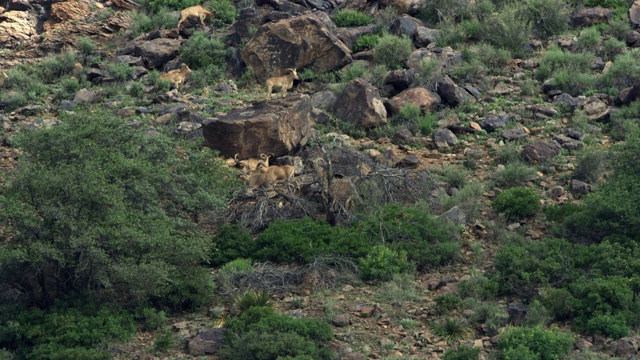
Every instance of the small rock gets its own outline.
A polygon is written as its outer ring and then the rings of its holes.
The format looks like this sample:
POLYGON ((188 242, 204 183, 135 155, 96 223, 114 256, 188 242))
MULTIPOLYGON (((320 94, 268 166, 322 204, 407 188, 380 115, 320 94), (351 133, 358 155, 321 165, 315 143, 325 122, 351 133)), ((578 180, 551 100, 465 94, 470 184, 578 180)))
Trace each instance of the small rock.
POLYGON ((438 149, 445 149, 454 146, 458 143, 458 140, 454 133, 447 129, 440 129, 433 133, 433 139, 435 144, 438 149))
POLYGON ((563 134, 575 140, 579 140, 582 138, 582 134, 580 131, 573 129, 564 129, 563 132, 563 134))
POLYGON ((554 135, 553 140, 557 142, 561 147, 571 151, 576 150, 582 147, 583 143, 577 140, 576 140, 564 135, 554 135))
POLYGON ((462 210, 457 207, 459 206, 454 206, 454 207, 450 209, 441 215, 441 217, 446 219, 456 225, 465 225, 466 223, 466 216, 462 210))
POLYGON ((508 141, 513 141, 528 138, 529 136, 530 135, 526 132, 524 128, 520 127, 520 128, 509 129, 504 131, 501 135, 503 139, 507 140, 508 141))
POLYGON ((74 102, 66 100, 62 100, 59 105, 59 107, 61 110, 65 110, 69 111, 73 109, 76 105, 74 102))
POLYGON ((189 340, 188 345, 189 355, 196 356, 216 354, 222 345, 224 337, 223 329, 221 328, 206 331, 199 333, 189 340))
POLYGON ((505 115, 493 115, 487 117, 479 123, 480 127, 489 133, 494 131, 499 128, 506 126, 507 122, 510 118, 509 116, 505 115))
POLYGON ((96 101, 96 96, 97 98, 96 92, 88 90, 86 88, 82 88, 84 89, 81 89, 76 93, 74 97, 73 102, 77 104, 86 103, 92 103, 96 101))
POLYGON ((345 314, 340 314, 333 317, 332 322, 333 325, 337 327, 343 327, 347 326, 351 324, 350 315, 347 313, 343 313, 345 314))
POLYGON ((590 188, 588 184, 584 182, 579 180, 574 179, 570 181, 570 185, 571 191, 573 195, 583 195, 588 193, 590 188))
POLYGON ((560 186, 555 186, 547 191, 547 195, 551 198, 556 199, 563 195, 564 193, 564 189, 560 186))

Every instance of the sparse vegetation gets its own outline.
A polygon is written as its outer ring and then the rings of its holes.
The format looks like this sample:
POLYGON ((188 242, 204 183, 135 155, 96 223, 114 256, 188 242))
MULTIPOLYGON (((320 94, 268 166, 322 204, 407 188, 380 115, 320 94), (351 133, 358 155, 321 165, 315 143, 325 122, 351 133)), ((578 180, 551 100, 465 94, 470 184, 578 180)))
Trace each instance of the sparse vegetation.
POLYGON ((333 17, 333 20, 337 27, 342 27, 363 26, 371 24, 373 20, 372 16, 362 12, 346 9, 342 9, 337 11, 333 17))

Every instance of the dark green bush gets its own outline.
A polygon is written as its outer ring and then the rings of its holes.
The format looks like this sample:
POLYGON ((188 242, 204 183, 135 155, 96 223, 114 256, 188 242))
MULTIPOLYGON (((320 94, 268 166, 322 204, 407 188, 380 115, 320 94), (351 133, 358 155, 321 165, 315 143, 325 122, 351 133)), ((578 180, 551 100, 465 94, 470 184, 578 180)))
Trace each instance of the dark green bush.
POLYGON ((552 45, 544 54, 536 73, 536 77, 540 82, 552 78, 554 79, 554 84, 558 89, 576 96, 591 88, 595 85, 595 77, 591 71, 591 65, 594 57, 593 53, 574 53, 560 49, 557 45, 552 45))
POLYGON ((363 26, 371 24, 373 20, 372 16, 365 13, 353 10, 346 9, 342 9, 333 14, 333 19, 336 26, 340 27, 363 26))
POLYGON ((444 355, 443 360, 475 360, 479 359, 480 354, 482 350, 481 348, 468 346, 462 344, 461 346, 447 350, 444 355))
POLYGON ((144 330, 151 331, 157 330, 162 328, 167 325, 167 317, 165 311, 156 311, 156 309, 147 307, 140 310, 140 314, 138 316, 143 322, 143 326, 144 330))
POLYGON ((169 10, 165 8, 162 8, 157 11, 150 14, 140 11, 133 11, 132 14, 133 21, 130 28, 131 32, 131 37, 134 38, 141 34, 150 32, 161 29, 168 29, 176 26, 180 16, 175 12, 169 10))
POLYGON ((365 34, 358 37, 353 46, 353 53, 370 50, 374 48, 377 44, 380 38, 379 34, 365 34))
POLYGON ((592 150, 588 149, 582 151, 578 154, 576 166, 573 174, 573 178, 591 183, 595 183, 602 175, 606 167, 607 153, 603 149, 597 150, 592 150))
POLYGON ((598 315, 588 320, 587 325, 587 332, 590 334, 601 334, 616 340, 629 335, 630 329, 625 320, 621 315, 614 316, 606 315, 598 315))
POLYGON ((328 360, 333 359, 333 353, 323 344, 333 338, 331 326, 324 322, 312 319, 296 319, 286 315, 277 314, 274 310, 268 307, 251 307, 236 318, 229 319, 225 325, 225 334, 223 347, 219 354, 221 360, 267 360, 285 358, 328 360))
POLYGON ((223 72, 226 67, 225 57, 228 53, 228 49, 220 39, 208 37, 207 33, 200 31, 195 31, 189 39, 184 42, 180 49, 180 53, 184 62, 193 70, 204 69, 213 66, 220 68, 223 72))
POLYGON ((333 227, 325 223, 317 222, 310 218, 305 218, 301 220, 274 221, 270 223, 268 228, 258 236, 256 245, 257 249, 254 256, 256 260, 280 263, 305 263, 311 261, 316 255, 339 254, 358 258, 365 256, 369 249, 369 243, 364 236, 357 232, 347 228, 333 227))
POLYGON ((428 135, 432 132, 436 122, 432 114, 428 113, 424 114, 419 106, 414 104, 405 104, 400 110, 398 114, 389 119, 389 123, 394 126, 403 126, 413 133, 421 133, 424 135, 428 135))
POLYGON ((86 56, 97 49, 97 45, 95 43, 91 38, 85 37, 80 37, 76 39, 76 46, 78 50, 82 55, 86 56))
POLYGON ((224 225, 219 228, 217 233, 213 240, 212 249, 212 254, 210 262, 212 266, 218 267, 239 258, 250 258, 256 249, 255 241, 252 237, 249 231, 236 225, 224 225))
POLYGON ((166 291, 161 297, 152 297, 151 300, 159 306, 166 307, 175 312, 192 311, 207 306, 211 305, 213 294, 215 289, 215 285, 207 269, 193 266, 195 267, 187 267, 179 269, 170 275, 170 281, 166 291))
POLYGON ((136 330, 133 319, 129 314, 118 309, 99 306, 89 301, 70 304, 61 304, 45 311, 36 309, 27 310, 17 313, 6 313, 0 316, 0 347, 12 350, 18 358, 29 359, 111 359, 109 352, 98 348, 105 349, 105 345, 112 341, 120 341, 128 339, 136 330))
POLYGON ((632 315, 628 312, 635 313, 638 311, 638 305, 628 279, 621 276, 610 276, 591 279, 582 278, 570 286, 570 290, 576 300, 575 312, 582 322, 586 322, 586 320, 598 315, 610 314, 615 315, 621 314, 626 315, 632 315))
MULTIPOLYGON (((536 170, 521 162, 515 160, 515 162, 507 164, 502 171, 496 172, 493 177, 496 186, 503 187, 510 187, 521 186, 532 179, 536 177, 536 170)), ((519 159, 519 154, 516 153, 512 155, 515 156, 519 159)))
POLYGON ((208 2, 210 10, 215 11, 215 18, 220 24, 225 25, 229 25, 235 22, 237 14, 237 10, 232 1, 228 0, 209 0, 208 2))
MULTIPOLYGON (((13 240, 4 243, 0 251, 0 282, 6 289, 18 286, 28 302, 34 302, 43 307, 50 305, 54 299, 76 291, 88 291, 112 295, 123 301, 146 302, 148 298, 170 299, 169 293, 190 288, 200 291, 208 288, 205 284, 188 283, 202 280, 188 279, 193 275, 188 269, 207 259, 208 240, 193 220, 225 205, 229 191, 239 185, 230 174, 230 170, 210 151, 201 151, 198 144, 161 135, 145 136, 144 127, 132 128, 121 119, 95 108, 93 113, 80 112, 66 117, 55 127, 23 132, 16 139, 16 146, 22 150, 21 164, 0 191, 0 221, 6 224, 2 231, 13 240), (179 144, 184 150, 190 161, 182 160, 175 149, 179 144), (26 285, 23 280, 25 276, 38 280, 26 285)), ((184 298, 168 301, 173 306, 184 298)))
POLYGON ((507 329, 504 333, 500 335, 498 342, 498 349, 503 359, 528 359, 551 360, 564 358, 573 347, 574 339, 572 335, 568 333, 551 330, 546 330, 539 326, 535 327, 516 327, 507 329))
POLYGON ((526 11, 523 4, 515 3, 504 6, 501 11, 494 14, 485 20, 484 31, 487 42, 495 46, 509 50, 515 56, 523 56, 525 53, 525 48, 528 43, 531 30, 531 22, 526 16, 526 11))
POLYGON ((374 61, 378 64, 383 64, 389 69, 399 69, 403 67, 405 62, 411 53, 412 49, 412 40, 405 36, 401 37, 388 34, 382 36, 376 45, 373 49, 374 61))
POLYGON ((110 63, 108 66, 109 75, 111 75, 115 80, 120 81, 124 81, 128 80, 132 76, 134 68, 130 66, 126 63, 110 63))
POLYGON ((544 207, 543 211, 547 220, 551 222, 563 222, 567 217, 580 210, 580 206, 573 203, 568 202, 566 203, 560 203, 549 206, 544 207))
POLYGON ((416 263, 419 270, 432 266, 440 266, 456 260, 460 254, 460 246, 458 231, 456 227, 450 223, 430 214, 426 206, 421 204, 410 206, 404 206, 397 204, 387 204, 375 212, 366 216, 361 223, 357 224, 358 232, 363 234, 375 243, 385 242, 390 248, 406 251, 409 261, 416 263))
POLYGON ((438 296, 434 298, 435 304, 434 308, 437 314, 444 315, 457 309, 461 307, 462 301, 458 296, 451 294, 444 294, 438 296))
POLYGON ((600 6, 606 8, 611 8, 616 9, 618 8, 629 9, 629 1, 625 0, 587 0, 583 3, 585 7, 593 7, 600 6))
POLYGON ((72 73, 75 68, 75 65, 78 60, 76 54, 71 52, 66 52, 58 54, 46 58, 38 64, 35 68, 41 79, 46 83, 52 83, 64 76, 72 73))
POLYGON ((384 245, 375 245, 365 257, 360 259, 358 267, 363 280, 383 280, 381 281, 391 280, 395 274, 411 272, 415 270, 415 266, 407 260, 407 256, 406 252, 393 250, 384 245))
POLYGON ((497 196, 493 202, 493 207, 500 213, 504 214, 509 221, 513 221, 532 216, 536 214, 541 207, 538 196, 533 189, 517 187, 513 187, 503 191, 497 196))
POLYGON ((640 49, 635 48, 625 52, 615 57, 608 71, 604 73, 599 77, 597 82, 599 87, 606 90, 606 89, 611 88, 618 92, 625 88, 633 86, 634 81, 640 76, 640 49))
POLYGON ((532 22, 535 33, 542 39, 547 39, 555 35, 559 35, 568 29, 568 4, 563 0, 529 0, 525 3, 527 4, 528 17, 532 22))

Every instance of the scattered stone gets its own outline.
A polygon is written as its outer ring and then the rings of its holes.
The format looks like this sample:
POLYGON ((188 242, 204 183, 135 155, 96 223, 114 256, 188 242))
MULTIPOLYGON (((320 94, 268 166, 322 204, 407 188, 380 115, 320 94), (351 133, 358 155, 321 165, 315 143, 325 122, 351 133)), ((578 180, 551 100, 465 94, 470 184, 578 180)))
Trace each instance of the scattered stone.
POLYGON ((578 11, 574 13, 571 17, 571 21, 574 26, 579 27, 584 27, 602 23, 608 23, 616 9, 609 9, 598 6, 593 8, 586 8, 578 11))
POLYGON ((438 149, 446 149, 456 145, 458 142, 458 140, 454 133, 447 129, 440 129, 433 133, 433 138, 435 145, 438 149))
POLYGON ((221 347, 223 343, 224 337, 224 331, 221 327, 216 329, 208 330, 197 334, 188 341, 188 351, 191 356, 196 356, 209 355, 216 354, 221 347))
POLYGON ((420 87, 417 87, 408 89, 393 97, 385 101, 384 103, 388 116, 392 116, 398 113, 402 107, 408 104, 411 104, 419 106, 423 112, 430 112, 436 110, 441 103, 441 99, 439 95, 430 91, 430 90, 420 87))
POLYGON ((454 107, 459 105, 463 103, 469 99, 475 99, 461 87, 455 84, 453 80, 447 76, 445 76, 437 81, 437 94, 441 97, 442 101, 450 106, 454 107))
POLYGON ((402 160, 402 161, 397 164, 398 167, 411 168, 417 168, 420 164, 420 159, 415 155, 409 155, 402 160))
POLYGON ((522 157, 532 163, 540 164, 544 160, 551 157, 558 155, 560 151, 559 147, 554 144, 541 141, 537 141, 532 144, 524 148, 521 153, 522 157))
POLYGON ((430 44, 435 43, 437 39, 440 35, 441 31, 437 29, 433 29, 422 26, 419 26, 416 30, 415 34, 414 43, 417 48, 425 48, 430 44))
POLYGON ((610 111, 608 105, 603 101, 599 98, 595 96, 592 96, 586 100, 584 106, 584 110, 585 114, 589 120, 599 122, 605 122, 609 120, 610 116, 610 111))
POLYGON ((508 120, 510 120, 510 116, 506 115, 492 115, 487 117, 483 120, 480 123, 481 128, 490 133, 502 127, 506 126, 508 120))
POLYGON ((62 100, 59 105, 59 107, 61 110, 65 110, 69 111, 73 109, 76 105, 74 102, 66 100, 62 100))
POLYGON ((542 105, 536 104, 534 105, 527 105, 526 108, 527 110, 531 111, 535 114, 541 114, 547 117, 552 117, 558 114, 558 111, 550 107, 542 105))
POLYGON ((553 100, 553 104, 568 107, 571 111, 575 110, 578 106, 578 103, 570 94, 566 93, 562 93, 559 95, 555 96, 553 100))
POLYGON ((634 358, 638 353, 639 347, 639 343, 637 338, 624 337, 616 341, 612 341, 609 345, 609 347, 613 352, 616 357, 629 358, 634 358))
POLYGON ((88 103, 92 103, 96 101, 97 99, 97 95, 95 91, 88 90, 84 88, 78 91, 75 95, 73 101, 76 104, 88 103))
POLYGON ((570 138, 575 140, 579 140, 582 138, 582 134, 580 131, 573 129, 563 129, 563 134, 570 138))
POLYGON ((564 190, 563 187, 559 186, 554 186, 546 192, 548 197, 555 199, 556 199, 563 195, 564 194, 564 190))

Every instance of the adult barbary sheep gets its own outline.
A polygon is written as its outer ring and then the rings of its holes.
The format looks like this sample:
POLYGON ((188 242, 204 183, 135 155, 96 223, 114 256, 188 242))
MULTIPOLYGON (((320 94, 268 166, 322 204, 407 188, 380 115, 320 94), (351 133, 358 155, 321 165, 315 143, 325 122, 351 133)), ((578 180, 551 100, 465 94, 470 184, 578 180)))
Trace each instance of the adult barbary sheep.
POLYGON ((248 173, 252 172, 256 170, 261 163, 264 167, 268 167, 269 161, 270 156, 264 154, 260 154, 260 159, 251 158, 244 160, 239 160, 238 157, 239 154, 235 154, 234 158, 235 162, 234 167, 239 167, 244 173, 248 173))
POLYGON ((186 64, 182 64, 178 69, 172 70, 160 76, 159 79, 167 80, 173 85, 176 90, 178 90, 180 84, 185 82, 187 74, 192 72, 190 68, 186 64))
POLYGON ((295 168, 291 165, 271 166, 267 167, 264 163, 259 163, 255 173, 272 174, 275 181, 288 181, 294 177, 295 172, 295 168))
POLYGON ((267 92, 266 97, 270 100, 270 96, 273 89, 281 89, 283 99, 286 95, 287 91, 293 87, 293 81, 299 79, 297 74, 296 69, 288 68, 286 70, 288 74, 284 76, 273 77, 269 78, 266 82, 267 88, 267 92))
POLYGON ((199 19, 201 24, 204 26, 204 21, 206 18, 210 18, 215 15, 215 11, 207 11, 204 7, 200 5, 196 5, 188 8, 186 8, 181 11, 181 15, 177 27, 179 28, 183 21, 190 17, 194 17, 199 19))

